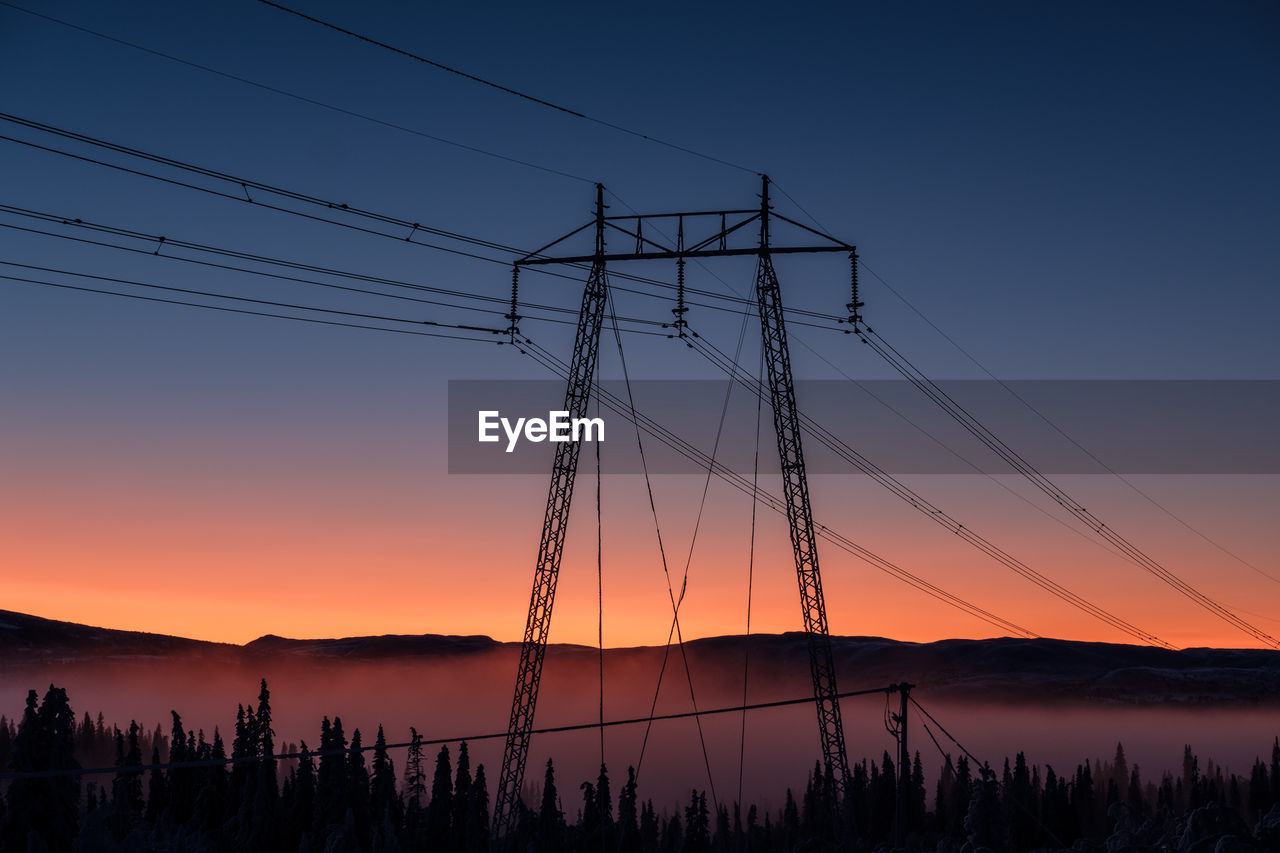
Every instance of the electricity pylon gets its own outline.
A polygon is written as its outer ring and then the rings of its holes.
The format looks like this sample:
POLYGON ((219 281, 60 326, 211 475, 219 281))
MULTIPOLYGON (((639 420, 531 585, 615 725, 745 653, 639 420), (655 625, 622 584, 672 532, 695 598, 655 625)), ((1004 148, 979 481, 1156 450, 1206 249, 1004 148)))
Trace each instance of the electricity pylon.
MULTIPOLYGON (((779 283, 773 264, 775 254, 844 252, 856 259, 856 248, 771 210, 768 177, 763 175, 759 208, 615 216, 606 216, 602 188, 598 185, 595 219, 517 261, 516 267, 547 264, 591 264, 581 306, 564 407, 571 418, 585 416, 598 353, 599 337, 607 294, 606 262, 667 259, 677 261, 680 289, 674 329, 684 338, 683 267, 687 259, 754 255, 758 260, 755 290, 786 501, 809 654, 812 682, 824 762, 841 796, 848 778, 848 765, 826 612, 779 283), (823 239, 816 245, 774 246, 769 229, 775 219, 823 239), (595 226, 594 250, 589 253, 548 257, 547 251, 595 226), (616 232, 635 242, 632 251, 606 251, 605 231, 616 232), (759 225, 757 245, 734 245, 754 222, 759 225), (678 238, 673 245, 653 223, 673 220, 678 238), (712 222, 700 239, 688 240, 686 224, 712 222)), ((508 838, 516 827, 523 778, 579 452, 577 441, 557 445, 535 575, 534 585, 521 653, 494 813, 495 838, 508 838)), ((511 313, 513 340, 519 318, 514 289, 511 313)))

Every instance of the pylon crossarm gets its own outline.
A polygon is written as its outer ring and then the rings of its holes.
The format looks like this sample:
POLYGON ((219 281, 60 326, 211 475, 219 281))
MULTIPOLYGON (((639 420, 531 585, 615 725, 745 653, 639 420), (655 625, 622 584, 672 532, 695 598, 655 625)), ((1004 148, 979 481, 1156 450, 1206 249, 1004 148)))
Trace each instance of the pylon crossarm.
MULTIPOLYGON (((742 256, 758 256, 759 248, 751 247, 729 249, 673 250, 615 253, 606 253, 605 260, 611 262, 621 261, 704 258, 742 256)), ((595 261, 595 254, 583 254, 574 256, 529 258, 516 261, 516 265, 525 266, 584 263, 595 261)), ((789 254, 804 254, 834 252, 846 253, 851 249, 843 246, 785 246, 771 248, 771 253, 776 255, 789 254)))
POLYGON ((794 227, 809 235, 821 238, 821 242, 796 245, 779 245, 776 236, 770 241, 769 251, 774 254, 846 252, 854 250, 853 246, 790 218, 769 211, 733 209, 734 210, 677 212, 658 214, 637 214, 603 217, 596 223, 588 223, 515 262, 520 266, 593 262, 598 255, 585 251, 569 255, 549 256, 545 253, 596 224, 626 236, 633 247, 632 251, 604 253, 604 261, 707 258, 755 255, 760 251, 756 244, 730 246, 730 238, 750 233, 746 227, 767 217, 794 227), (687 222, 696 236, 679 239, 666 236, 661 226, 645 225, 651 221, 677 219, 682 233, 687 222))
POLYGON ((575 236, 583 231, 596 225, 596 221, 592 221, 569 232, 538 249, 531 252, 515 262, 517 264, 528 263, 530 259, 538 257, 555 246, 575 236))
POLYGON ((835 248, 849 251, 853 249, 853 246, 846 244, 834 237, 823 232, 801 223, 784 215, 770 211, 771 218, 783 221, 789 224, 829 241, 834 244, 835 248))

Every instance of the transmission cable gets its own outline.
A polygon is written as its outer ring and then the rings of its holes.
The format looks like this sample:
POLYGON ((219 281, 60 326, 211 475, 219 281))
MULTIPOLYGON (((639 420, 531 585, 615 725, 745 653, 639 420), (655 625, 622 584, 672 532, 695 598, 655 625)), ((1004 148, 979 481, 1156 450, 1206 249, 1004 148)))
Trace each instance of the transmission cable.
MULTIPOLYGON (((599 742, 601 773, 604 774, 605 758, 604 698, 605 692, 603 630, 604 601, 603 592, 603 523, 602 500, 602 470, 601 449, 602 441, 595 441, 596 486, 597 553, 596 558, 598 605, 597 638, 598 642, 599 700, 599 742)), ((597 399, 596 404, 598 419, 600 405, 597 399)), ((597 363, 597 375, 600 368, 597 363)))
MULTIPOLYGON (((818 522, 819 535, 889 575, 1000 630, 1030 638, 1040 636, 1019 625, 983 609, 907 571, 857 544, 852 540, 818 522)), ((718 476, 748 496, 752 494, 750 481, 726 467, 642 413, 638 412, 642 427, 680 455, 702 468, 712 468, 718 476)), ((561 378, 568 378, 568 366, 556 356, 526 338, 520 351, 552 370, 561 378)), ((785 514, 786 508, 780 497, 760 490, 756 495, 777 513, 785 514)), ((616 403, 605 389, 598 390, 609 409, 626 418, 629 414, 624 403, 616 403)))
POLYGON ((317 312, 385 322, 406 323, 461 330, 501 334, 500 330, 485 327, 437 322, 432 320, 416 320, 399 317, 350 311, 247 297, 235 296, 213 292, 142 282, 133 280, 0 260, 0 264, 24 269, 160 290, 274 307, 317 312))
MULTIPOLYGON (((1172 647, 1167 642, 1121 618, 1064 587, 996 546, 927 500, 901 481, 857 451, 810 416, 800 412, 801 425, 812 437, 918 511, 1043 590, 1065 602, 1144 643, 1172 647)), ((752 384, 746 381, 736 360, 717 349, 703 335, 693 340, 693 349, 722 370, 738 378, 738 382, 760 398, 767 392, 760 383, 752 384)))
MULTIPOLYGON (((941 602, 957 609, 1011 635, 1034 638, 1039 635, 1016 623, 998 616, 900 567, 823 524, 817 522, 818 534, 838 547, 894 578, 941 602)), ((710 468, 721 479, 748 496, 753 495, 750 479, 738 474, 638 410, 633 422, 684 458, 704 469, 710 468)), ((517 350, 563 379, 568 377, 568 366, 557 356, 523 335, 517 350)), ((623 418, 630 419, 626 401, 618 399, 602 386, 596 389, 606 407, 623 418)), ((778 514, 785 514, 786 506, 778 496, 759 489, 754 495, 778 514)))
POLYGON ((874 270, 860 262, 861 266, 914 313, 923 320, 954 348, 1031 412, 1090 459, 1177 523, 1220 551, 1256 573, 1276 583, 1280 583, 1280 578, 1264 570, 1206 534, 1168 508, 1100 458, 1070 435, 1057 423, 1032 404, 1005 381, 999 378, 974 356, 934 323, 901 293, 874 270))
POLYGON ((195 69, 347 116, 467 151, 577 181, 595 184, 595 180, 555 168, 484 149, 476 146, 432 134, 363 113, 341 107, 185 59, 151 48, 115 37, 42 13, 0 0, 0 5, 82 33, 195 69))
POLYGON ((742 165, 598 118, 483 78, 418 54, 399 48, 269 0, 258 0, 264 4, 347 36, 402 56, 453 74, 535 104, 641 139, 712 162, 752 174, 759 174, 759 171, 742 165))
MULTIPOLYGON (((381 748, 376 744, 362 744, 357 751, 350 747, 338 749, 277 753, 267 756, 230 756, 219 758, 137 765, 122 765, 92 768, 61 768, 44 770, 0 772, 0 781, 83 776, 87 775, 120 774, 179 769, 215 768, 240 764, 287 760, 299 760, 327 756, 350 756, 353 751, 368 752, 381 748)), ((503 731, 384 744, 382 748, 391 749, 407 748, 416 743, 421 746, 503 739, 507 737, 507 732, 503 731)), ((743 710, 741 705, 659 715, 656 720, 665 721, 726 714, 743 710)), ((546 735, 588 730, 599 727, 600 723, 594 722, 535 728, 529 734, 546 735)), ((754 703, 745 708, 750 711, 812 704, 812 696, 805 697, 754 703)), ((835 698, 847 698, 888 692, 891 686, 840 692, 835 698)), ((603 726, 607 728, 645 723, 650 718, 642 716, 605 721, 603 726)))
POLYGON ((861 340, 944 411, 1060 506, 1078 518, 1102 538, 1121 550, 1128 559, 1202 608, 1241 631, 1268 645, 1280 648, 1280 641, 1248 622, 1229 608, 1208 596, 1164 566, 1107 525, 1068 494, 996 435, 910 362, 882 336, 868 328, 866 334, 858 334, 861 340))
MULTIPOLYGON (((227 192, 13 137, 0 135, 0 140, 203 193, 242 204, 247 203, 270 210, 363 233, 484 262, 508 266, 507 260, 414 239, 418 231, 525 257, 529 254, 523 250, 485 239, 442 229, 320 198, 314 196, 149 153, 0 112, 0 119, 159 164, 228 183, 241 192, 227 192), (404 228, 405 236, 262 201, 248 194, 249 188, 346 214, 404 228)), ((739 314, 746 312, 751 303, 743 298, 688 287, 687 292, 741 307, 737 309, 687 299, 688 304, 739 314)), ((613 272, 613 277, 668 290, 676 289, 672 284, 632 274, 613 272)), ((580 278, 535 265, 531 269, 541 275, 578 283, 580 278)), ((790 313, 828 322, 839 322, 839 318, 820 312, 797 309, 790 313)), ((615 285, 613 289, 656 299, 664 298, 646 291, 615 285)), ((830 325, 793 319, 792 324, 832 330, 830 325)), ((568 264, 571 269, 586 269, 580 264, 568 264)))
MULTIPOLYGON (((159 253, 158 248, 181 248, 196 252, 251 261, 257 263, 319 273, 341 278, 449 296, 505 306, 508 302, 503 298, 470 293, 461 290, 412 283, 401 280, 358 273, 191 242, 179 239, 86 222, 0 204, 0 211, 26 217, 125 237, 145 242, 156 249, 132 247, 0 222, 0 227, 91 245, 262 277, 388 298, 501 316, 503 312, 497 308, 486 308, 390 293, 192 258, 167 252, 159 253)), ((577 314, 574 310, 559 306, 522 302, 520 307, 560 314, 577 314)), ((621 323, 661 327, 667 325, 657 320, 620 316, 621 323)), ((532 320, 575 325, 577 321, 529 315, 532 320)))
MULTIPOLYGON (((992 774, 989 763, 980 761, 953 736, 926 710, 917 702, 913 696, 909 696, 909 701, 930 721, 968 757, 978 768, 985 783, 988 774, 992 774)), ((1015 797, 1006 799, 1034 822, 1046 835, 1055 847, 1066 849, 1066 846, 1037 815, 1015 797)), ((923 723, 925 729, 945 760, 950 762, 950 756, 943 749, 927 723, 923 723)))
MULTIPOLYGON (((1241 631, 1268 645, 1280 648, 1280 641, 1245 620, 1230 608, 1202 593, 1106 525, 1041 473, 947 394, 878 333, 868 327, 865 335, 858 331, 859 338, 891 366, 973 435, 1053 500, 1128 559, 1204 609, 1241 631)), ((1189 524, 1104 463, 996 376, 918 309, 901 293, 867 265, 860 262, 865 269, 919 317, 988 376, 1079 449, 1155 506, 1204 540, 1256 572, 1274 581, 1280 580, 1243 559, 1189 524)), ((783 190, 784 194, 820 228, 826 227, 783 190)))
MULTIPOLYGON (((637 419, 633 393, 621 337, 617 324, 611 292, 607 296, 609 312, 623 374, 630 420, 636 424, 636 439, 662 566, 673 613, 672 625, 666 641, 654 695, 649 712, 651 719, 655 714, 663 678, 668 662, 673 632, 678 641, 679 650, 686 674, 692 708, 697 711, 697 703, 691 670, 679 624, 679 608, 684 596, 684 585, 678 602, 675 597, 664 547, 659 520, 639 424, 637 419)), ((715 794, 714 781, 700 719, 695 719, 713 802, 717 802, 715 794)), ((646 726, 636 767, 637 781, 642 768, 652 724, 646 726)), ((596 394, 597 407, 601 404, 602 395, 596 394)), ((687 587, 687 568, 684 582, 687 587)), ((599 390, 603 386, 597 382, 596 386, 599 390)))
MULTIPOLYGON (((755 548, 758 499, 759 462, 763 396, 757 396, 753 465, 751 515, 749 542, 746 619, 743 649, 743 704, 747 704, 748 694, 749 672, 755 548)), ((742 802, 745 759, 745 749, 747 718, 744 711, 740 724, 739 762, 738 771, 738 804, 742 802)), ((764 352, 761 348, 759 370, 756 381, 763 381, 764 369, 764 352)))
MULTIPOLYGON (((1120 552, 1108 544, 1100 541, 1075 525, 1012 488, 991 472, 987 471, 917 423, 819 351, 807 343, 803 338, 796 336, 795 340, 810 353, 885 409, 967 467, 979 474, 1047 519, 1069 531, 1078 537, 1109 553, 1122 556, 1120 552)), ((846 334, 853 333, 846 330, 846 334)))
POLYGON ((210 305, 185 301, 47 281, 0 274, 0 279, 67 290, 105 295, 245 315, 271 318, 324 325, 427 337, 488 343, 503 343, 482 338, 398 328, 389 328, 315 318, 289 315, 215 305, 210 305))

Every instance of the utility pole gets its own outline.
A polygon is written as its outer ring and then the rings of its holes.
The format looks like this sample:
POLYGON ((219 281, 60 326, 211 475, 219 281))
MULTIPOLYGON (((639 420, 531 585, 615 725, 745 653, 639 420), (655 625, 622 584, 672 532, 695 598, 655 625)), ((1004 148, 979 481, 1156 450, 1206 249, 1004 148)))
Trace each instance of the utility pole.
POLYGON ((905 837, 909 827, 908 805, 910 800, 911 762, 908 744, 908 706, 910 690, 916 685, 905 682, 889 686, 889 692, 898 692, 900 696, 900 712, 891 716, 890 732, 896 737, 898 748, 898 758, 897 795, 894 822, 894 843, 896 848, 903 848, 905 844, 905 837))
MULTIPOLYGON (((597 357, 600 331, 607 294, 605 266, 609 261, 675 260, 678 294, 672 337, 688 340, 683 268, 687 259, 739 256, 757 257, 756 295, 794 552, 824 761, 842 798, 849 772, 822 587, 779 284, 772 260, 777 254, 839 252, 856 259, 855 247, 771 210, 768 178, 763 175, 761 198, 757 208, 606 216, 602 188, 597 184, 596 218, 515 262, 515 267, 552 264, 592 265, 582 303, 564 408, 573 417, 584 417, 597 357), (594 227, 595 240, 592 251, 552 256, 547 252, 594 227), (773 221, 803 231, 809 244, 776 246, 770 230, 773 221), (633 243, 634 250, 606 252, 605 231, 616 231, 633 243), (759 223, 759 239, 752 244, 738 245, 753 223, 759 223), (664 236, 661 225, 664 221, 678 233, 674 241, 664 236)), ((509 839, 517 826, 524 773, 579 450, 577 442, 558 443, 531 598, 494 813, 495 843, 509 839)), ((517 337, 518 304, 514 274, 510 316, 512 340, 517 337)))

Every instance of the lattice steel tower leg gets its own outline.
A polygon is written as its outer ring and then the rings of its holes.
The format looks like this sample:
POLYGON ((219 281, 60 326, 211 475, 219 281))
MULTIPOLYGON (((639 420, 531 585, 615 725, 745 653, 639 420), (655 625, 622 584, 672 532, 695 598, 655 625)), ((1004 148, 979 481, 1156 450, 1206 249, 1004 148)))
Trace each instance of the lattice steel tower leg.
MULTIPOLYGON (((509 838, 519 819, 519 794, 523 781, 557 581, 580 450, 578 441, 557 443, 528 617, 521 649, 510 718, 495 805, 493 826, 495 840, 509 838)), ((573 418, 585 418, 597 361, 601 326, 607 297, 604 256, 604 218, 603 187, 597 184, 595 255, 583 297, 563 409, 573 418)))
POLYGON ((797 409, 778 280, 775 273, 769 248, 769 178, 763 180, 759 258, 756 291, 782 475, 808 645, 813 688, 826 769, 831 771, 839 797, 843 796, 848 775, 848 768, 834 664, 819 568, 814 525, 810 503, 797 409))

